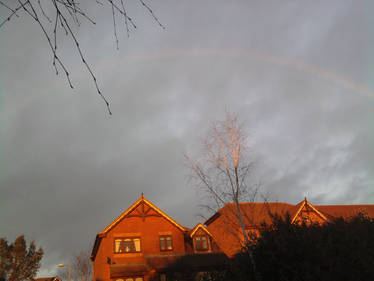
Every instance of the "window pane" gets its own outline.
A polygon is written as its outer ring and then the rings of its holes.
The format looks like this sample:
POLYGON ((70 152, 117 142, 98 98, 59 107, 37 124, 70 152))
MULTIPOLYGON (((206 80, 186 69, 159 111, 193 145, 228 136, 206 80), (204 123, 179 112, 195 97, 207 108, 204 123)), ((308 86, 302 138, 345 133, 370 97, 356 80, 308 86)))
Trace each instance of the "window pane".
POLYGON ((138 277, 134 280, 137 281, 143 281, 143 277, 138 277))
POLYGON ((133 278, 127 278, 126 281, 134 281, 133 278))
POLYGON ((202 243, 202 249, 208 249, 207 239, 206 236, 202 236, 204 237, 201 237, 202 243))
MULTIPOLYGON (((120 249, 121 239, 116 239, 115 242, 115 251, 116 253, 120 252, 120 249)), ((122 279, 121 281, 123 281, 122 279)))
POLYGON ((201 242, 200 237, 196 237, 195 242, 196 240, 196 249, 200 250, 201 248, 201 242))
POLYGON ((166 249, 165 242, 165 237, 160 237, 160 250, 165 250, 166 249))
POLYGON ((130 252, 132 247, 132 243, 133 244, 131 239, 125 239, 124 242, 124 252, 130 252))
POLYGON ((125 242, 126 241, 122 240, 120 242, 120 248, 119 252, 122 252, 120 253, 125 252, 126 244, 125 246, 125 242))
POLYGON ((138 238, 134 239, 134 243, 135 249, 136 252, 140 252, 141 248, 140 250, 140 240, 141 239, 138 238))
POLYGON ((171 237, 167 237, 166 239, 167 243, 167 248, 168 250, 172 250, 172 241, 171 237))

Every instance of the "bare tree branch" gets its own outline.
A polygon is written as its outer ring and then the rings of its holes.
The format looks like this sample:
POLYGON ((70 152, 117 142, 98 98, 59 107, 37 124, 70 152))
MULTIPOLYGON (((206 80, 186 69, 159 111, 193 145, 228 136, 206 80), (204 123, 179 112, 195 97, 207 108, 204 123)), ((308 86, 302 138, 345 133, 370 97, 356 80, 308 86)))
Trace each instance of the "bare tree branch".
MULTIPOLYGON (((0 20, 0 29, 15 16, 19 18, 23 15, 29 15, 42 32, 51 50, 53 59, 52 64, 58 76, 60 67, 64 72, 70 88, 74 88, 67 68, 63 62, 63 59, 58 52, 58 37, 61 32, 70 38, 75 45, 77 53, 93 82, 97 93, 104 102, 109 114, 112 115, 109 102, 102 92, 95 74, 92 68, 83 54, 83 51, 79 43, 79 39, 73 31, 73 26, 79 27, 82 18, 95 26, 96 23, 94 19, 87 15, 81 3, 74 0, 0 0, 0 6, 6 8, 9 12, 5 19, 0 20), (24 14, 20 13, 23 9, 24 14)), ((119 48, 119 42, 117 32, 117 26, 116 17, 123 17, 127 37, 129 37, 131 31, 130 26, 135 29, 137 28, 133 20, 129 17, 124 4, 124 0, 104 0, 101 2, 97 0, 87 5, 89 6, 96 5, 103 8, 107 3, 111 8, 115 40, 117 49, 119 48)), ((161 28, 165 29, 149 5, 142 0, 139 0, 139 3, 161 28)))

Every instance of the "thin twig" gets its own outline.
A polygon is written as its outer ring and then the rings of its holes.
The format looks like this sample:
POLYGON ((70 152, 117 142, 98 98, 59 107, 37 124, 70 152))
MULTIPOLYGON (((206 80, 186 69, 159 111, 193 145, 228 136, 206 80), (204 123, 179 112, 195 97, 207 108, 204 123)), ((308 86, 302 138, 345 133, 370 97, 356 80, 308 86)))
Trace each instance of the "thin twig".
MULTIPOLYGON (((102 93, 95 75, 91 67, 86 60, 83 54, 83 51, 75 34, 72 28, 74 26, 80 26, 82 18, 93 24, 96 24, 93 18, 88 16, 80 4, 75 0, 45 0, 53 5, 53 14, 51 18, 44 8, 42 0, 0 0, 0 6, 5 7, 9 12, 6 18, 0 21, 0 28, 2 27, 15 16, 20 17, 22 11, 33 19, 41 30, 51 50, 53 57, 52 64, 55 70, 56 75, 58 75, 60 66, 63 71, 71 88, 73 87, 68 70, 58 52, 58 38, 62 31, 66 36, 70 37, 76 46, 78 54, 94 83, 97 92, 104 101, 108 111, 112 115, 108 101, 102 93)), ((117 21, 116 17, 119 15, 123 18, 127 36, 128 38, 132 27, 137 28, 133 20, 128 14, 123 0, 96 0, 94 3, 100 6, 104 7, 104 3, 108 3, 111 7, 114 30, 114 35, 116 42, 116 48, 119 49, 119 41, 117 31, 117 21)), ((165 29, 148 4, 142 0, 138 2, 144 7, 161 28, 165 29)))

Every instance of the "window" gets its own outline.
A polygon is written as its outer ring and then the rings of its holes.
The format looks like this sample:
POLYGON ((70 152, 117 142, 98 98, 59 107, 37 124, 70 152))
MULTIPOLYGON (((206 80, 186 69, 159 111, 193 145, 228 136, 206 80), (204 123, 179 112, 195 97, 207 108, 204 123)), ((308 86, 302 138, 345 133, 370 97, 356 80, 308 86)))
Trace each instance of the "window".
POLYGON ((173 249, 172 242, 172 237, 170 236, 161 236, 159 237, 160 241, 160 250, 163 251, 169 251, 173 249))
POLYGON ((203 250, 207 250, 209 249, 208 240, 207 236, 203 235, 197 235, 199 236, 195 236, 195 244, 196 250, 203 251, 203 250))
POLYGON ((144 281, 143 277, 129 277, 124 280, 122 279, 118 279, 115 281, 144 281))
POLYGON ((115 253, 125 253, 140 252, 141 250, 140 242, 140 238, 116 238, 115 241, 114 247, 115 253))
POLYGON ((256 227, 249 227, 251 228, 247 228, 246 231, 249 239, 253 242, 258 238, 259 238, 260 234, 259 229, 256 227))
POLYGON ((167 274, 160 274, 160 281, 166 281, 167 280, 166 275, 167 274))

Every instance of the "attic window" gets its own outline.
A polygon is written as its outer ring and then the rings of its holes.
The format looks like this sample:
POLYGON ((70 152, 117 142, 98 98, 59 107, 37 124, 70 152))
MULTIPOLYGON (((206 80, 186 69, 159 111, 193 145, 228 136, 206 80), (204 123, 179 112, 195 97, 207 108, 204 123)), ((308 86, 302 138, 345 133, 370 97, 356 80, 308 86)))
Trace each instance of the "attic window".
POLYGON ((116 238, 114 242, 115 253, 127 253, 140 252, 141 250, 140 242, 140 238, 116 238))
POLYGON ((172 244, 172 237, 170 236, 161 236, 159 237, 160 241, 160 250, 163 251, 169 251, 173 249, 172 244))
POLYGON ((204 251, 209 249, 208 241, 208 237, 205 235, 198 235, 194 237, 195 241, 195 244, 196 250, 200 251, 204 251))

